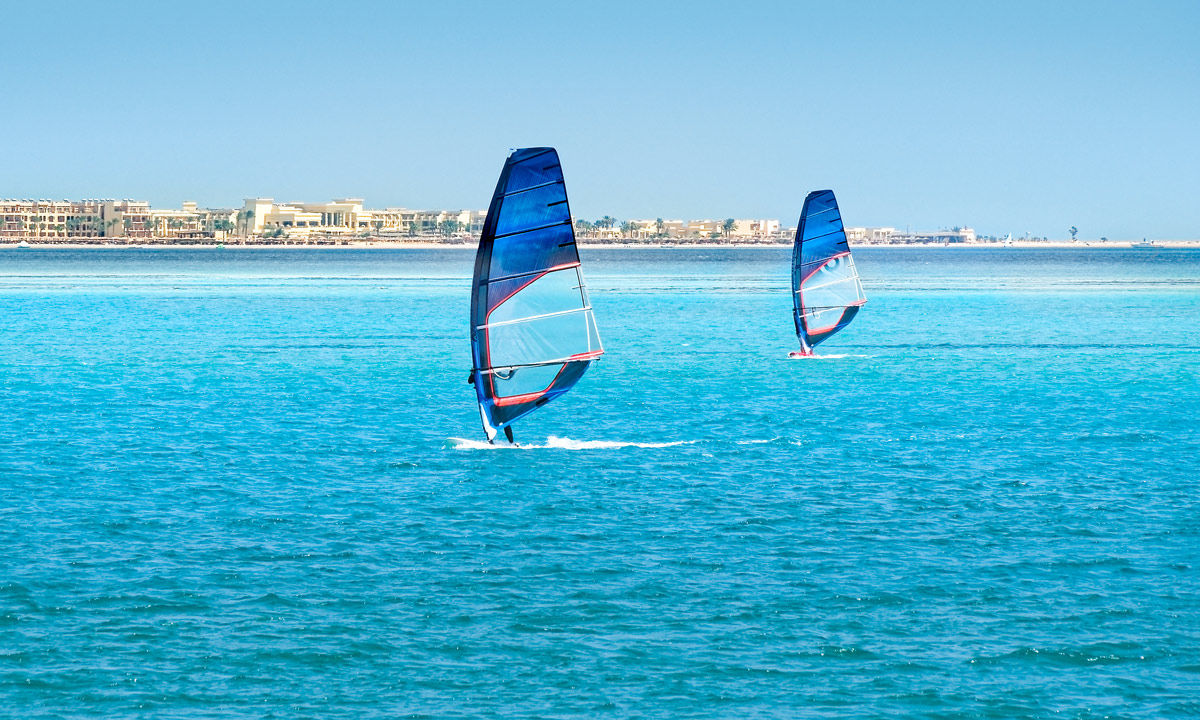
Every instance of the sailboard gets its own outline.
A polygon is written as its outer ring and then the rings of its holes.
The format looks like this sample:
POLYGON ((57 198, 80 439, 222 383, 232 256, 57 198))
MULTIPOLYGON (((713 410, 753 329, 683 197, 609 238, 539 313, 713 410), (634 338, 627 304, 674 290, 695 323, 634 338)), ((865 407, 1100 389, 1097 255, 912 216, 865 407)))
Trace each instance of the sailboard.
POLYGON ((848 245, 839 209, 832 190, 820 190, 809 193, 804 202, 793 247, 792 280, 795 328, 802 348, 795 356, 810 356, 815 346, 847 326, 867 300, 848 245))
POLYGON ((475 387, 483 426, 489 443, 502 431, 513 443, 513 423, 570 390, 579 381, 591 363, 604 353, 584 282, 559 158, 555 149, 543 147, 517 149, 510 154, 501 172, 484 224, 476 256, 471 307, 472 382, 475 387))

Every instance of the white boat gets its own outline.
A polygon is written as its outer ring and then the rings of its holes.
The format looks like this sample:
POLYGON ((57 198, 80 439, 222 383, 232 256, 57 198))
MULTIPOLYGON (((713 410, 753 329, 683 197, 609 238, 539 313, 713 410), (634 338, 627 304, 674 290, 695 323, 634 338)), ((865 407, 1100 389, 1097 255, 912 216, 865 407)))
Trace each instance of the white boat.
POLYGON ((1135 242, 1130 244, 1130 248, 1141 249, 1147 249, 1158 248, 1163 247, 1152 241, 1146 241, 1144 238, 1142 242, 1135 242))
POLYGON ((31 245, 26 241, 22 241, 18 243, 17 248, 26 249, 31 248, 31 245))

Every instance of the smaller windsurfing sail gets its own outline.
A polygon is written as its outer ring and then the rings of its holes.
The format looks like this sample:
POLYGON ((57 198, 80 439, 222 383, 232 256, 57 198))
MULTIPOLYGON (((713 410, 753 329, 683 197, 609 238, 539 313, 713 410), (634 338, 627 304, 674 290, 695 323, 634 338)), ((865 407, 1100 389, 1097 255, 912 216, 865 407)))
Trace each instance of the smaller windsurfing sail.
POLYGON ((801 354, 810 354, 815 346, 849 324, 866 299, 848 244, 835 196, 832 190, 820 190, 809 193, 804 203, 793 248, 792 284, 796 332, 802 347, 801 354))
POLYGON ((583 279, 559 157, 554 148, 525 148, 512 151, 502 171, 485 220, 476 256, 471 311, 472 375, 484 428, 489 442, 502 430, 512 441, 512 423, 570 390, 603 350, 583 279))

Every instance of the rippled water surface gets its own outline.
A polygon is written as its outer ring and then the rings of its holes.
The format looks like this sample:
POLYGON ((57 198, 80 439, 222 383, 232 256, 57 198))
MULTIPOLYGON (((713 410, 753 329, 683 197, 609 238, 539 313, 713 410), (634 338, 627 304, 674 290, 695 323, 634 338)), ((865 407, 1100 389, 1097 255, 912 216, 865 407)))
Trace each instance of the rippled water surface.
POLYGON ((0 715, 16 717, 257 717, 388 718, 1197 717, 1200 706, 1200 251, 865 249, 855 252, 870 302, 848 329, 820 347, 823 359, 793 361, 787 249, 585 250, 584 262, 607 354, 571 394, 517 425, 518 450, 486 447, 468 383, 467 310, 473 250, 4 250, 0 251, 0 715))

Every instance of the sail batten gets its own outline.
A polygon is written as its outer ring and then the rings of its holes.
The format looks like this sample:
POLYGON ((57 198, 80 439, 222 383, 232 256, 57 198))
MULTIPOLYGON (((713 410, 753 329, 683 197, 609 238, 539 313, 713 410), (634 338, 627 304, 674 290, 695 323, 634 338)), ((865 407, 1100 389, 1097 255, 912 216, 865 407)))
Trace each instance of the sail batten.
POLYGON ((571 224, 569 220, 565 221, 560 221, 536 227, 532 227, 520 230, 495 235, 493 239, 501 239, 523 234, 565 225, 569 225, 571 224))
POLYGON ((846 326, 866 301, 861 282, 846 239, 842 219, 834 194, 830 189, 811 192, 806 198, 797 228, 793 251, 792 284, 796 332, 804 353, 810 352, 813 347, 846 326))
POLYGON ((553 147, 515 150, 506 161, 491 202, 477 251, 471 312, 472 374, 485 431, 491 441, 501 429, 509 431, 512 423, 569 390, 603 351, 580 265, 561 166, 553 147))
POLYGON ((493 322, 488 323, 478 327, 481 329, 487 328, 500 327, 517 323, 526 322, 576 313, 591 311, 592 309, 590 305, 576 309, 564 310, 537 315, 493 322))
POLYGON ((514 190, 507 192, 504 197, 508 198, 516 195, 556 184, 563 184, 562 180, 552 180, 544 183, 514 190))
MULTIPOLYGON (((487 280, 488 283, 493 284, 517 278, 527 277, 544 273, 544 270, 533 270, 525 272, 512 274, 495 278, 491 278, 487 280)), ((569 263, 551 269, 553 270, 564 269, 574 267, 578 267, 580 263, 569 263)))

